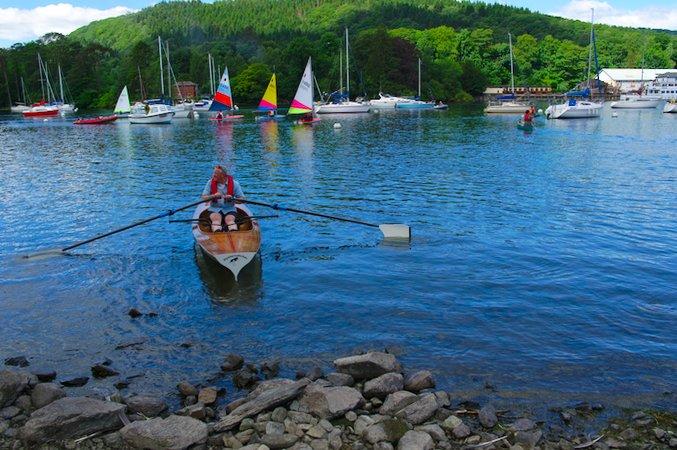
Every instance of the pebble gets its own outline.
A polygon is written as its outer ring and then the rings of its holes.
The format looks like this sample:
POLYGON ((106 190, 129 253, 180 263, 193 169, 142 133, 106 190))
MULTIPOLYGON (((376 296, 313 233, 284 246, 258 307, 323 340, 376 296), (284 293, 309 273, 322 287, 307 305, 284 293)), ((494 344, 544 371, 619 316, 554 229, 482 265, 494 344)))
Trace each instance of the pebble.
POLYGON ((350 411, 345 414, 345 419, 349 421, 350 422, 354 422, 357 418, 357 414, 353 411, 350 411))

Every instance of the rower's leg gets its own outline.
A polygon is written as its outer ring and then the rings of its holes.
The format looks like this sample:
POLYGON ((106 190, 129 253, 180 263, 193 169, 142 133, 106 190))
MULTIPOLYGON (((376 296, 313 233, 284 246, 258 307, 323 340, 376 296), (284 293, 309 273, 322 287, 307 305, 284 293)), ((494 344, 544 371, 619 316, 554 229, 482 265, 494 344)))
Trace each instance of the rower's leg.
POLYGON ((235 217, 237 217, 233 214, 227 214, 225 217, 226 226, 228 231, 237 231, 237 226, 235 223, 235 217))
POLYGON ((222 217, 220 213, 216 212, 212 212, 210 215, 211 227, 212 232, 215 232, 222 231, 222 217))

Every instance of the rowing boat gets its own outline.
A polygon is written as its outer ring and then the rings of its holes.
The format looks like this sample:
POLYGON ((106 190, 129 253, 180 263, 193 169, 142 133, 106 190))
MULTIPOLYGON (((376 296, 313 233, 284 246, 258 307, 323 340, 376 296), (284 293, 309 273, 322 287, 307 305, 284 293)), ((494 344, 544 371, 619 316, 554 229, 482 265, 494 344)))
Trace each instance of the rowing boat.
POLYGON ((118 118, 116 114, 107 116, 102 116, 87 118, 80 118, 72 122, 77 125, 89 124, 91 125, 104 124, 109 123, 114 121, 118 118))
POLYGON ((196 243, 205 254, 230 271, 237 281, 240 271, 252 261, 260 249, 261 239, 260 228, 257 220, 253 219, 251 211, 243 204, 236 205, 237 212, 236 221, 239 225, 238 231, 222 232, 212 232, 209 219, 210 212, 207 203, 202 203, 197 207, 193 217, 194 222, 192 230, 196 243))
POLYGON ((525 122, 521 119, 516 122, 516 125, 517 129, 528 132, 533 131, 534 127, 534 126, 532 122, 525 122))

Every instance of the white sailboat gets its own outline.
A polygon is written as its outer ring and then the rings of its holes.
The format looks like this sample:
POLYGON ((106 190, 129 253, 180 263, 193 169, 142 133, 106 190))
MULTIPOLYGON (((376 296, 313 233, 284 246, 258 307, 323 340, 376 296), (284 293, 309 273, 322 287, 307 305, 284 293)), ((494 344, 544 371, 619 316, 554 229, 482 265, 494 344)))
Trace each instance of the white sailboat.
POLYGON ((371 105, 367 102, 350 101, 350 83, 349 60, 349 43, 348 30, 346 27, 345 32, 345 44, 346 48, 345 52, 346 58, 346 93, 344 98, 342 85, 336 101, 323 104, 317 107, 316 112, 319 114, 333 114, 356 113, 368 113, 371 105))
POLYGON ((14 105, 9 108, 12 113, 21 113, 24 111, 28 111, 31 107, 29 106, 31 102, 28 98, 26 91, 23 77, 21 77, 20 82, 21 88, 20 97, 19 97, 21 101, 17 101, 14 105))
MULTIPOLYGON (((582 91, 574 91, 567 93, 568 98, 567 102, 561 104, 551 105, 545 110, 545 116, 549 119, 590 118, 600 117, 603 104, 584 99, 590 97, 590 90, 589 81, 593 55, 597 60, 594 32, 594 8, 592 11, 589 56, 586 77, 588 81, 588 88, 582 91)), ((596 67, 596 78, 599 83, 599 69, 596 67)))
POLYGON ((434 102, 427 102, 420 100, 421 96, 421 60, 419 57, 418 62, 418 95, 417 99, 406 99, 406 101, 402 101, 396 102, 396 108, 401 109, 431 109, 435 106, 434 102))
POLYGON ((131 107, 128 92, 127 86, 124 87, 119 96, 113 113, 119 118, 127 118, 131 111, 131 107))
POLYGON ((508 34, 509 40, 510 61, 511 77, 511 94, 498 96, 495 102, 489 102, 485 109, 485 113, 496 113, 521 114, 531 107, 530 105, 524 102, 520 102, 516 100, 515 91, 513 55, 511 33, 508 34))
POLYGON ((644 55, 642 58, 641 67, 640 88, 634 93, 621 96, 619 100, 611 103, 610 107, 616 109, 652 109, 657 107, 664 101, 659 97, 650 97, 643 95, 646 88, 643 81, 644 65, 644 55))
POLYGON ((315 109, 313 101, 314 97, 313 82, 312 61, 310 57, 309 58, 303 74, 295 95, 288 110, 287 115, 294 116, 303 116, 296 122, 299 124, 311 124, 320 120, 319 118, 314 115, 315 109))
POLYGON ((68 103, 64 94, 64 82, 65 82, 60 65, 58 65, 58 70, 60 93, 60 99, 55 102, 55 104, 59 109, 62 113, 66 113, 77 112, 77 109, 73 103, 68 103))

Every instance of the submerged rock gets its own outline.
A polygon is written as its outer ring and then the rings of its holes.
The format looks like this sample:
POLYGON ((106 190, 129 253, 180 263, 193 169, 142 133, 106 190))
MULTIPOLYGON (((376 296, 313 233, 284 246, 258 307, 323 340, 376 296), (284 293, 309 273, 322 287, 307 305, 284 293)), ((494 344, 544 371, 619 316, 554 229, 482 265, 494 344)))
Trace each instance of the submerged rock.
POLYGON ((61 385, 65 387, 81 387, 87 384, 89 377, 77 377, 67 380, 61 381, 61 385))
POLYGON ((33 443, 42 443, 75 438, 102 431, 115 430, 123 426, 120 417, 125 411, 125 405, 83 397, 65 397, 57 400, 40 409, 36 410, 19 432, 20 438, 33 443))
POLYGON ((184 416, 170 415, 167 419, 158 418, 130 423, 123 428, 120 432, 125 442, 134 448, 147 449, 184 449, 193 445, 207 442, 208 428, 206 424, 193 418, 184 416))
POLYGON ((92 375, 96 378, 104 378, 112 376, 119 375, 119 372, 118 372, 104 364, 97 364, 91 367, 92 375))
POLYGON ((351 375, 355 380, 369 379, 377 377, 389 372, 401 372, 401 367, 394 355, 381 352, 370 352, 365 354, 341 358, 334 361, 334 364, 338 372, 351 375))
POLYGON ((495 408, 491 405, 486 405, 480 409, 479 414, 479 420, 481 424, 484 428, 492 428, 499 422, 497 417, 495 408))
POLYGON ((177 388, 178 389, 180 394, 184 397, 195 396, 195 398, 198 394, 198 391, 196 387, 186 381, 180 381, 182 382, 178 383, 177 388))
POLYGON ((25 356, 18 356, 14 357, 11 357, 4 360, 4 364, 10 366, 21 367, 25 367, 29 366, 29 362, 25 356))
POLYGON ((51 370, 42 370, 38 371, 34 371, 33 373, 37 378, 40 382, 50 382, 56 379, 57 374, 55 371, 51 370))
POLYGON ((224 361, 221 365, 221 370, 225 372, 234 371, 239 369, 243 366, 244 362, 244 358, 240 355, 231 353, 227 355, 224 359, 224 361))

